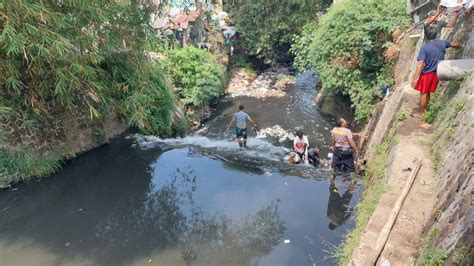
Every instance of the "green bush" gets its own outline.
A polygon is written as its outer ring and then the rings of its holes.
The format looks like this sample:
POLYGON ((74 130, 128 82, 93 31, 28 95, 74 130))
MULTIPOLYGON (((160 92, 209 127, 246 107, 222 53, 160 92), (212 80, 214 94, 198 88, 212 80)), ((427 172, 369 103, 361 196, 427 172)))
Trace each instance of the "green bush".
POLYGON ((142 133, 168 136, 172 134, 172 121, 171 117, 174 106, 174 96, 165 81, 158 66, 150 61, 143 55, 140 60, 130 61, 130 55, 124 54, 117 54, 110 57, 102 66, 111 76, 108 80, 111 87, 121 88, 110 93, 110 96, 118 106, 118 109, 124 117, 128 120, 130 124, 138 128, 142 133))
POLYGON ((384 59, 384 51, 391 43, 391 33, 395 28, 407 26, 409 21, 405 13, 405 1, 399 0, 351 0, 338 5, 334 5, 321 19, 315 29, 311 31, 312 25, 307 26, 302 36, 296 37, 295 46, 292 50, 296 57, 295 61, 298 67, 302 69, 314 67, 321 78, 325 90, 333 93, 349 95, 355 109, 356 118, 360 123, 367 119, 372 113, 374 101, 380 93, 380 88, 384 85, 392 85, 393 82, 390 71, 391 64, 384 59), (308 38, 312 40, 310 45, 306 45, 308 38))
POLYGON ((473 257, 471 253, 472 253, 470 248, 462 246, 464 247, 456 248, 453 255, 454 260, 461 265, 473 265, 474 263, 473 257))
POLYGON ((301 70, 308 70, 312 68, 310 61, 308 60, 310 57, 310 51, 309 47, 314 39, 313 35, 316 31, 317 27, 317 23, 314 21, 312 21, 303 26, 301 34, 293 36, 293 42, 291 46, 290 51, 295 57, 293 63, 295 67, 301 70))
POLYGON ((165 51, 166 58, 160 62, 162 67, 168 75, 175 88, 176 94, 180 101, 186 105, 190 105, 196 107, 203 107, 220 96, 223 91, 223 86, 224 72, 207 51, 190 46, 190 47, 165 51))
POLYGON ((251 70, 253 69, 252 63, 250 61, 247 55, 239 53, 238 54, 234 54, 230 59, 230 65, 233 67, 245 68, 251 70))

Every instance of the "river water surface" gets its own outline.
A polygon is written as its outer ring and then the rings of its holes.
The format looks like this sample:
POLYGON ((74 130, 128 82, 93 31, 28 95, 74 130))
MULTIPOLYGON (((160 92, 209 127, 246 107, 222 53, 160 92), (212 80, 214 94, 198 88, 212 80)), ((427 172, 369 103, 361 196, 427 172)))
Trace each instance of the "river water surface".
POLYGON ((327 170, 289 165, 281 160, 290 144, 270 139, 249 138, 249 150, 240 150, 232 138, 232 133, 224 131, 226 124, 239 104, 243 104, 261 129, 278 125, 292 132, 295 127, 302 127, 309 134, 310 144, 323 146, 323 155, 327 153, 328 133, 335 118, 320 113, 313 104, 316 83, 310 72, 299 76, 296 85, 288 89, 287 97, 280 99, 225 98, 217 107, 216 116, 206 124, 207 130, 185 138, 164 140, 136 135, 125 136, 68 162, 60 172, 38 182, 18 185, 15 190, 0 192, 0 265, 330 265, 335 263, 328 252, 341 241, 343 234, 354 225, 349 217, 360 190, 348 191, 349 182, 340 176, 331 187, 327 170))

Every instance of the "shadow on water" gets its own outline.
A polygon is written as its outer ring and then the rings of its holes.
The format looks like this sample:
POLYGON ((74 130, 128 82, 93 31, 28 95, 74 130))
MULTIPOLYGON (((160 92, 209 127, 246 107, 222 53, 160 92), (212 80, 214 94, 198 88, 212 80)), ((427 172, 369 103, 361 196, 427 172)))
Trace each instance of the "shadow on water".
MULTIPOLYGON (((195 135, 180 139, 162 140, 158 138, 137 136, 122 138, 71 161, 58 173, 40 182, 19 185, 17 191, 0 191, 0 265, 143 265, 147 263, 165 265, 289 265, 335 264, 333 260, 326 259, 327 243, 338 244, 344 234, 353 224, 349 216, 359 192, 350 187, 346 181, 337 179, 334 184, 327 182, 328 172, 320 169, 291 165, 281 161, 286 149, 266 140, 250 138, 248 150, 242 150, 221 131, 233 109, 226 109, 208 124, 211 130, 205 135, 195 135), (333 185, 341 190, 350 189, 350 195, 336 196, 333 185), (338 226, 328 229, 328 222, 338 226)), ((316 144, 320 134, 324 135, 332 120, 321 115, 312 107, 305 107, 295 113, 308 118, 307 125, 316 144), (320 127, 311 128, 309 118, 315 116, 320 127)), ((275 104, 273 113, 255 113, 263 126, 271 125, 270 117, 287 129, 298 123, 275 112, 281 109, 283 98, 275 102, 255 103, 253 107, 275 104)))

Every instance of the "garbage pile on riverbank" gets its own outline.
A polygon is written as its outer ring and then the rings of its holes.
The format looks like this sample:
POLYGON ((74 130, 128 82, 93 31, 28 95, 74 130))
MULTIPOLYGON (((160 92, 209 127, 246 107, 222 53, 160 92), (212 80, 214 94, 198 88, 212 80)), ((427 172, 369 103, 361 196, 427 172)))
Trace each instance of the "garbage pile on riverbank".
POLYGON ((229 84, 227 91, 231 97, 236 97, 243 96, 256 98, 279 97, 284 97, 286 94, 284 90, 287 86, 295 83, 295 79, 291 74, 287 68, 272 68, 265 71, 257 77, 252 71, 246 69, 236 68, 233 71, 233 77, 229 84))
POLYGON ((257 78, 257 74, 252 70, 245 68, 234 68, 231 70, 232 76, 232 78, 228 84, 226 92, 230 94, 231 95, 238 92, 249 88, 253 81, 257 78))
POLYGON ((295 137, 294 134, 289 132, 278 125, 275 125, 275 126, 263 129, 260 130, 258 135, 257 138, 269 138, 267 137, 277 138, 280 143, 284 142, 288 140, 293 141, 295 137))

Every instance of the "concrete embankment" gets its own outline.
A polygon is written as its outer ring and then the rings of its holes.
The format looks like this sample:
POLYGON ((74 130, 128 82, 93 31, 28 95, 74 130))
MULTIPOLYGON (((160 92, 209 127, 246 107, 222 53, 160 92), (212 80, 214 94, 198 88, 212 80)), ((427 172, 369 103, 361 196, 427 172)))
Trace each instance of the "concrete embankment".
MULTIPOLYGON (((395 69, 397 83, 391 95, 377 106, 373 118, 368 124, 365 131, 369 138, 363 145, 365 154, 363 159, 369 162, 373 160, 380 143, 384 142, 391 131, 395 132, 395 137, 385 152, 389 155, 382 182, 387 184, 372 215, 360 236, 357 246, 353 249, 350 261, 350 265, 399 265, 430 264, 436 261, 450 265, 468 265, 473 262, 474 230, 474 210, 472 202, 472 194, 474 190, 473 169, 474 132, 473 127, 474 101, 473 97, 474 75, 470 74, 462 80, 441 82, 436 93, 432 96, 429 113, 423 117, 411 116, 417 109, 419 94, 410 87, 410 83, 416 63, 416 56, 422 44, 421 39, 414 49, 409 49, 410 45, 408 40, 402 41, 399 61, 395 69), (407 194, 403 196, 402 189, 406 185, 416 166, 421 161, 421 168, 407 194), (402 198, 401 208, 397 209, 395 204, 402 198), (393 224, 388 218, 394 214, 396 218, 393 224), (384 236, 381 232, 387 227, 390 231, 384 236), (424 122, 431 119, 431 125, 424 122), (374 243, 384 243, 378 246, 374 243)), ((446 55, 449 60, 474 58, 474 54, 472 46, 474 37, 472 15, 458 23, 451 36, 445 36, 466 46, 462 51, 451 51, 446 55)))

